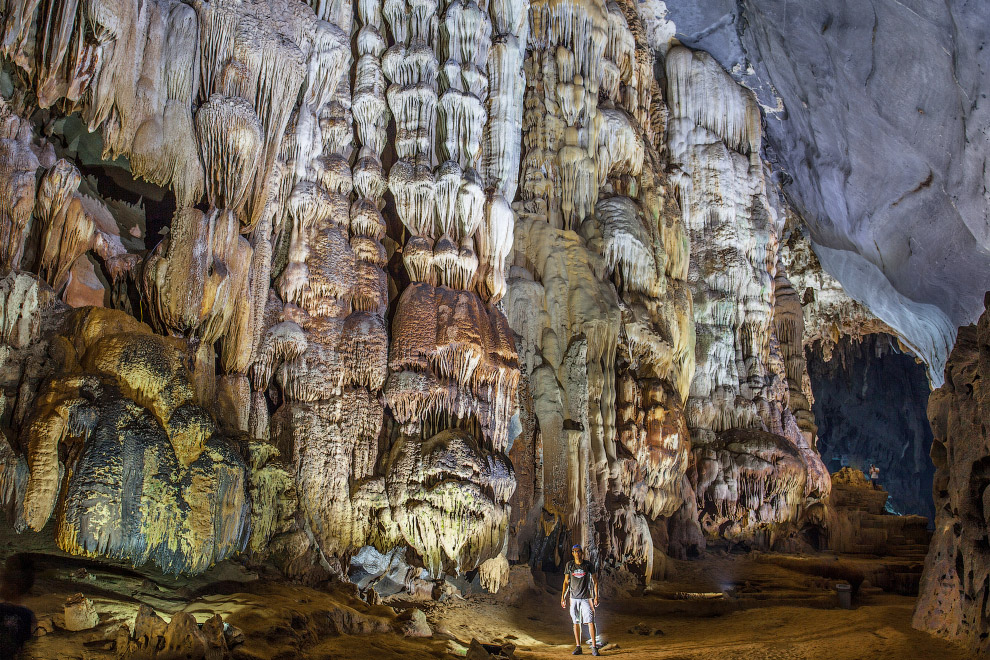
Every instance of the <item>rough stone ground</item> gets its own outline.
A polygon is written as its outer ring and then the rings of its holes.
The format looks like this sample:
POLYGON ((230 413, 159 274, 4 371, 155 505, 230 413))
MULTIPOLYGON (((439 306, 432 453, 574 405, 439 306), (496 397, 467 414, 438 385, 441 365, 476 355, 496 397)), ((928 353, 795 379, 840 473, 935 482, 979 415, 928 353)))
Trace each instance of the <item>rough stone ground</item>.
MULTIPOLYGON (((0 560, 15 551, 33 552, 39 567, 36 584, 24 602, 41 619, 51 617, 54 631, 30 642, 22 657, 28 660, 79 660, 115 658, 110 642, 122 622, 130 625, 140 603, 154 607, 167 621, 174 612, 187 611, 201 622, 216 613, 245 633, 246 642, 234 648, 234 658, 249 660, 321 660, 353 658, 451 658, 462 654, 473 637, 485 642, 512 641, 518 659, 570 658, 570 631, 566 613, 558 605, 559 583, 539 575, 529 588, 518 581, 499 596, 471 595, 424 607, 435 634, 432 639, 405 638, 397 632, 404 624, 388 606, 367 606, 342 584, 323 591, 269 580, 229 561, 196 578, 171 578, 151 570, 136 570, 63 555, 42 540, 5 531, 0 532, 0 560), (58 627, 65 598, 79 591, 90 597, 101 617, 95 630, 71 633, 58 627)), ((603 655, 632 660, 774 660, 896 658, 959 660, 970 657, 962 649, 910 628, 914 597, 882 592, 870 582, 916 571, 917 559, 842 558, 841 562, 833 556, 715 555, 691 562, 669 562, 668 571, 673 577, 643 591, 619 580, 605 580, 604 589, 609 595, 598 612, 600 628, 612 645, 603 655), (867 577, 852 611, 837 609, 833 578, 850 572, 867 577), (639 635, 628 630, 638 624, 649 633, 659 628, 663 634, 639 635)), ((513 578, 523 569, 514 567, 513 578)))

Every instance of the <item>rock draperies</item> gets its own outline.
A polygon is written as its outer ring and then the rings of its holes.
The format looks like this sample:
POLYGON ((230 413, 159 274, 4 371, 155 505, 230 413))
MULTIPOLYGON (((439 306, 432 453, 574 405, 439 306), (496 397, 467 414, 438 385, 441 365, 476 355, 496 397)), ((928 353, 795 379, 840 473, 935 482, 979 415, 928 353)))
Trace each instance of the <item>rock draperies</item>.
POLYGON ((753 94, 735 83, 710 56, 675 46, 665 57, 671 114, 669 130, 671 158, 684 219, 692 244, 688 279, 693 293, 697 338, 697 365, 686 409, 697 465, 694 480, 703 526, 710 535, 747 539, 761 530, 796 521, 805 503, 812 504, 828 495, 828 475, 815 449, 814 427, 803 388, 806 369, 803 357, 803 320, 799 303, 778 262, 779 238, 784 218, 767 187, 760 151, 760 112, 753 94), (733 442, 726 434, 738 430, 762 430, 786 439, 789 449, 781 445, 773 450, 801 456, 800 478, 787 461, 767 460, 763 455, 774 443, 755 433, 744 433, 733 442))
POLYGON ((652 55, 645 44, 635 7, 628 3, 533 2, 527 59, 522 164, 513 263, 506 306, 510 324, 520 336, 520 359, 526 387, 521 396, 520 454, 539 455, 543 467, 531 475, 533 497, 542 496, 544 520, 517 520, 521 547, 528 533, 538 538, 560 524, 595 555, 629 561, 650 574, 654 550, 650 522, 672 514, 682 505, 682 477, 688 466, 689 441, 682 411, 694 360, 694 333, 690 295, 685 286, 688 240, 664 173, 659 148, 663 148, 663 102, 652 74, 652 55))
POLYGON ((166 572, 198 572, 244 548, 251 527, 250 506, 246 493, 247 469, 236 442, 224 435, 197 397, 184 363, 190 357, 188 341, 155 335, 148 326, 119 311, 83 307, 72 312, 53 341, 62 363, 38 394, 22 434, 28 472, 23 499, 23 526, 38 531, 55 511, 57 544, 70 553, 126 558, 138 565, 151 559, 166 572))
POLYGON ((24 93, 0 108, 0 259, 15 272, 0 282, 8 391, 19 390, 3 423, 12 441, 0 446, 0 491, 21 527, 39 528, 54 512, 63 548, 157 562, 170 571, 197 571, 245 547, 297 567, 307 552, 340 574, 365 546, 404 552, 432 578, 478 569, 483 585, 496 590, 508 577, 508 563, 565 534, 586 544, 597 559, 626 562, 650 577, 656 547, 665 551, 666 519, 697 522, 697 507, 747 519, 740 526, 788 521, 823 485, 802 385, 800 308, 777 266, 778 228, 761 173, 758 113, 746 93, 708 65, 678 51, 668 56, 668 111, 636 6, 631 2, 361 0, 357 4, 271 0, 71 0, 61 3, 10 0, 3 15, 0 49, 25 75, 32 103, 53 113, 76 112, 103 137, 104 159, 122 158, 134 176, 172 190, 176 207, 160 243, 145 252, 126 247, 110 204, 95 198, 83 166, 60 158, 29 122, 24 93), (58 300, 132 308, 148 326, 120 311, 68 312, 58 300), (150 503, 139 513, 110 506, 135 498, 150 503), (743 493, 722 493, 732 478, 746 483, 743 493), (43 358, 47 347, 60 347, 57 361, 43 358), (716 434, 743 428, 743 440, 716 434))

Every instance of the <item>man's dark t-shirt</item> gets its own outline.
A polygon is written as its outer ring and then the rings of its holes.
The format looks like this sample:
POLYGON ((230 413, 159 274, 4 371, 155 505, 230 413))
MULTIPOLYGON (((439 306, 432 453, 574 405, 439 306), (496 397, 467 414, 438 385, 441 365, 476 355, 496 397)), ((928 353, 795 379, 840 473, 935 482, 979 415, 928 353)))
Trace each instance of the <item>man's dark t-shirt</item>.
POLYGON ((592 599, 591 578, 594 571, 592 564, 588 560, 584 560, 579 563, 571 561, 566 565, 565 570, 570 577, 569 586, 569 597, 573 599, 592 599))

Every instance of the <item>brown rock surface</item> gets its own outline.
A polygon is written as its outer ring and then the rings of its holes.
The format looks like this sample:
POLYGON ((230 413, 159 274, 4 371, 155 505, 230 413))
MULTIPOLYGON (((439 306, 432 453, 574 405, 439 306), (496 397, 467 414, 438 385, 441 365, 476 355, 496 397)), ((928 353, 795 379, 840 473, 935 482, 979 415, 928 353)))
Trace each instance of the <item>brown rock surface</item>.
MULTIPOLYGON (((914 626, 962 642, 978 653, 990 654, 990 612, 986 607, 990 594, 990 548, 987 543, 990 526, 990 437, 986 429, 990 415, 990 311, 983 314, 977 324, 961 328, 946 367, 945 384, 933 392, 929 402, 928 413, 934 434, 931 455, 936 467, 934 490, 936 509, 935 532, 928 555, 914 619, 914 626)), ((990 306, 990 295, 984 302, 990 306)))
POLYGON ((863 472, 850 468, 844 468, 832 476, 832 489, 830 495, 827 524, 828 548, 834 551, 848 553, 870 553, 880 555, 919 556, 927 549, 930 538, 927 517, 914 515, 891 515, 885 511, 888 494, 885 490, 875 490, 863 472))

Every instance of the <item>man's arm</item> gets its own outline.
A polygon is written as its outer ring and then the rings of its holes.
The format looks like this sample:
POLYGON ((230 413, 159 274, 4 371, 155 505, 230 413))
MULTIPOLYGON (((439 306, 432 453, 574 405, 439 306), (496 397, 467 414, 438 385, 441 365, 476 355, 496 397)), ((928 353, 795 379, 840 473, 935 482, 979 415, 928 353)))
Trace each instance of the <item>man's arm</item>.
POLYGON ((592 603, 594 607, 597 607, 599 603, 599 590, 597 578, 596 574, 592 573, 591 577, 593 588, 593 598, 592 603))
POLYGON ((566 596, 568 588, 570 575, 569 573, 565 573, 565 579, 563 583, 562 591, 561 596, 561 606, 566 608, 566 596))

